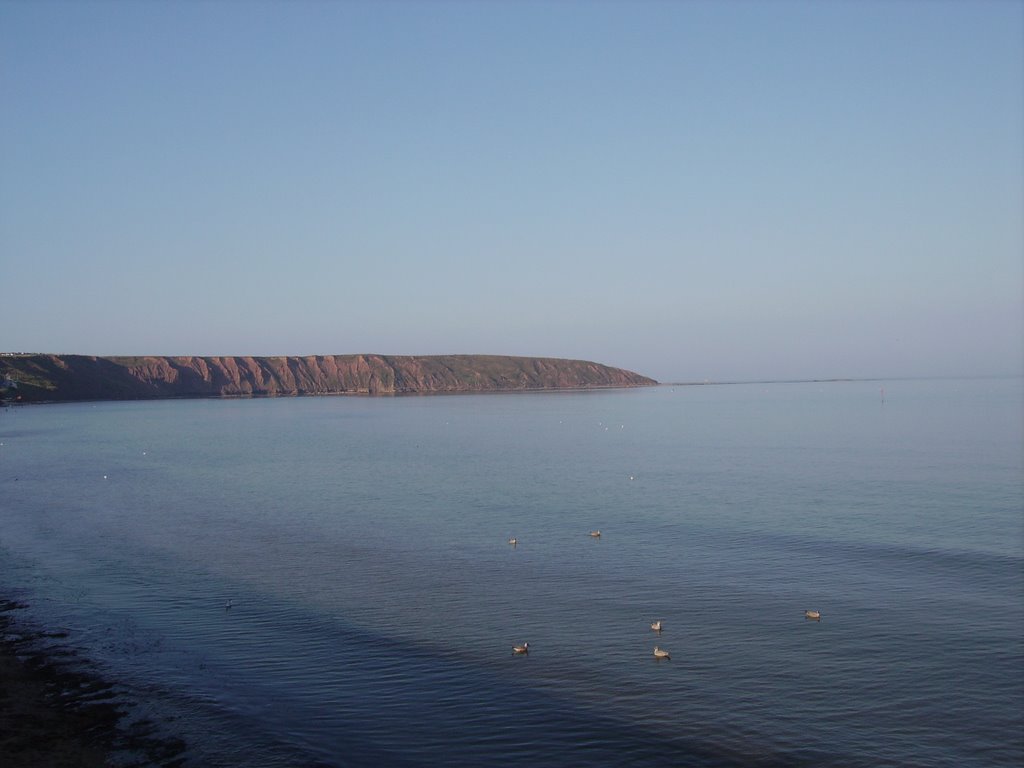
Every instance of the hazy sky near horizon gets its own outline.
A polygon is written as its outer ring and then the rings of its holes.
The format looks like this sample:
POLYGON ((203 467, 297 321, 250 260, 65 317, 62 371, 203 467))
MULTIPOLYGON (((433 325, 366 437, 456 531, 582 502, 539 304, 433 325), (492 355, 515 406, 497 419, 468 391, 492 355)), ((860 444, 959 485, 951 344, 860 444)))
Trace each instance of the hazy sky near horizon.
POLYGON ((0 2, 0 351, 194 355, 486 353, 581 358, 633 369, 663 381, 1022 373, 1024 318, 1024 3, 1015 0, 842 2, 470 2, 0 2))

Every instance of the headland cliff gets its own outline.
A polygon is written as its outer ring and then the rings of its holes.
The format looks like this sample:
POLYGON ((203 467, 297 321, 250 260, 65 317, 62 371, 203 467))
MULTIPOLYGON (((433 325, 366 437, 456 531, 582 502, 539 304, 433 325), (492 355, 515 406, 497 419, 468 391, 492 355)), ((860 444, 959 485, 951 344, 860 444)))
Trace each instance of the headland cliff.
POLYGON ((254 357, 221 356, 217 357, 101 357, 77 355, 30 354, 0 356, 0 381, 6 384, 5 394, 8 401, 35 402, 212 397, 241 397, 349 394, 382 395, 613 388, 655 385, 657 381, 633 372, 582 360, 481 355, 395 356, 365 354, 353 355, 254 357))

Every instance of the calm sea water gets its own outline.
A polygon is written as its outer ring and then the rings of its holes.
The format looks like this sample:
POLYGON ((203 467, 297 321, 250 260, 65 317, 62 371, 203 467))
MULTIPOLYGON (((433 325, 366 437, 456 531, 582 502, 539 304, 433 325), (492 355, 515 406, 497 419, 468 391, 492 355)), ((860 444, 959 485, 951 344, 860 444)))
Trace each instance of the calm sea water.
POLYGON ((382 398, 316 398, 75 404, 18 408, 0 413, 0 589, 31 604, 30 618, 69 631, 68 641, 120 682, 138 709, 188 740, 190 764, 201 766, 629 766, 1014 766, 1024 764, 1024 394, 1021 379, 883 382, 863 382, 673 387, 608 392, 382 398), (655 644, 672 652, 669 662, 653 658, 655 644), (513 656, 511 647, 526 640, 531 653, 513 656), (821 610, 821 622, 804 620, 804 609, 821 610))

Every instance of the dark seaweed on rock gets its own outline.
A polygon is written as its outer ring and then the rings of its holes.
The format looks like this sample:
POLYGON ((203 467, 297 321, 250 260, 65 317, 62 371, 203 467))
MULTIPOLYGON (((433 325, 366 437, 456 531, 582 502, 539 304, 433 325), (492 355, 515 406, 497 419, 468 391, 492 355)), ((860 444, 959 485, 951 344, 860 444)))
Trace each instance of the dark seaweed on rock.
POLYGON ((114 765, 130 768, 158 765, 173 768, 184 764, 185 743, 178 738, 159 734, 154 723, 144 720, 131 721, 126 715, 128 704, 116 687, 91 670, 87 662, 59 643, 68 637, 64 632, 46 632, 17 620, 14 613, 25 606, 14 601, 0 600, 0 764, 7 768, 35 768, 39 766, 87 768, 114 765))

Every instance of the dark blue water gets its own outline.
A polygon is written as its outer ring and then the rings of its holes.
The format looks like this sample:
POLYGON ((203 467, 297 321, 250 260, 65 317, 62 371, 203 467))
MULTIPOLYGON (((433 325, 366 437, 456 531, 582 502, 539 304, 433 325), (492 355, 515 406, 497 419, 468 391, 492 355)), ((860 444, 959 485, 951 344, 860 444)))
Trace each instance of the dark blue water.
POLYGON ((124 685, 138 712, 187 738, 193 765, 362 765, 1009 766, 1024 763, 1024 512, 1021 380, 897 381, 874 382, 676 387, 594 393, 113 403, 25 407, 0 413, 0 588, 30 603, 33 619, 70 632, 69 641, 124 685), (653 658, 655 644, 672 652, 669 662, 653 658), (524 640, 531 644, 527 657, 510 652, 524 640), (810 608, 821 610, 821 622, 804 620, 810 608))

